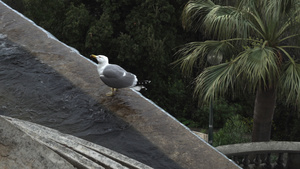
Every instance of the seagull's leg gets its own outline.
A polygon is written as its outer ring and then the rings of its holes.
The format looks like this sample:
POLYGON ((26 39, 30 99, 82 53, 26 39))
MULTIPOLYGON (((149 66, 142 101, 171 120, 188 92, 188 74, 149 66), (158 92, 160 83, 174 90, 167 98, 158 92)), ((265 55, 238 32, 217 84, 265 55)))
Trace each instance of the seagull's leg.
POLYGON ((115 93, 117 89, 115 88, 111 88, 111 92, 106 93, 107 96, 113 96, 115 93))
POLYGON ((113 96, 117 90, 117 88, 112 88, 113 92, 112 90, 113 96))

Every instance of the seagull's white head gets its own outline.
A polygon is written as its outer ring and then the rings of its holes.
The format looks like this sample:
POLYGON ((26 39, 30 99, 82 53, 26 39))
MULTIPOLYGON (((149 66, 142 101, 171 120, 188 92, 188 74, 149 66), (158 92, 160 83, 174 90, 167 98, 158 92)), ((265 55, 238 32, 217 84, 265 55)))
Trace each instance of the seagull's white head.
POLYGON ((108 58, 106 56, 102 55, 93 55, 92 53, 91 57, 95 58, 96 60, 97 58, 98 64, 104 65, 107 65, 109 62, 108 58))

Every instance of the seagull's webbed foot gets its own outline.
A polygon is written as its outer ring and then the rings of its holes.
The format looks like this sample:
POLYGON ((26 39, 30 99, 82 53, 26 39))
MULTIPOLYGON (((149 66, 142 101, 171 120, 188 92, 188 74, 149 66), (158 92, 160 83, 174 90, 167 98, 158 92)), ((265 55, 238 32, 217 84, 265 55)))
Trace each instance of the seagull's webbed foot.
POLYGON ((111 91, 107 93, 106 92, 106 96, 113 96, 115 93, 117 89, 115 88, 111 88, 111 91))

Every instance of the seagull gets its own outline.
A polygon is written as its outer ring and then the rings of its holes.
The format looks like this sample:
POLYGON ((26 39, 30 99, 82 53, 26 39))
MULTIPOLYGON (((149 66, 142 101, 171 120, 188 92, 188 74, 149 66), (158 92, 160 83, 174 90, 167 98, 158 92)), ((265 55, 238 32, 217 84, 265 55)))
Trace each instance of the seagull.
MULTIPOLYGON (((114 64, 109 64, 109 62, 108 57, 107 57, 103 55, 96 55, 92 54, 91 57, 96 59, 98 62, 97 69, 100 76, 100 78, 103 82, 105 84, 110 87, 111 87, 111 92, 110 92, 105 95, 109 96, 113 96, 118 88, 132 88, 138 91, 145 87, 142 85, 138 85, 138 81, 137 76, 127 71, 118 65, 114 64)), ((146 84, 152 82, 148 80, 145 80, 145 81, 140 84, 146 84)))

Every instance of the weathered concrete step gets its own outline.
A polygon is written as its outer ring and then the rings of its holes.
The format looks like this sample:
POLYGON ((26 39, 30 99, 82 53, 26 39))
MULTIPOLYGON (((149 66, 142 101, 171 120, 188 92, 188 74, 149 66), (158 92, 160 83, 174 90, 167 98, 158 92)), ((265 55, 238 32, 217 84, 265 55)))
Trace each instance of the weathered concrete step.
MULTIPOLYGON (((135 160, 116 152, 101 146, 73 136, 61 133, 56 130, 51 129, 40 125, 4 116, 0 116, 2 118, 24 132, 34 140, 51 149, 58 154, 64 159, 70 163, 77 168, 111 168, 115 169, 120 168, 124 169, 128 168, 141 169, 148 169, 152 168, 148 166, 135 160)), ((9 132, 8 130, 3 132, 9 132)))
POLYGON ((48 169, 48 168, 67 169, 76 168, 66 160, 56 153, 47 147, 35 141, 29 136, 24 132, 19 129, 5 119, 0 116, 0 168, 3 169, 48 169))

